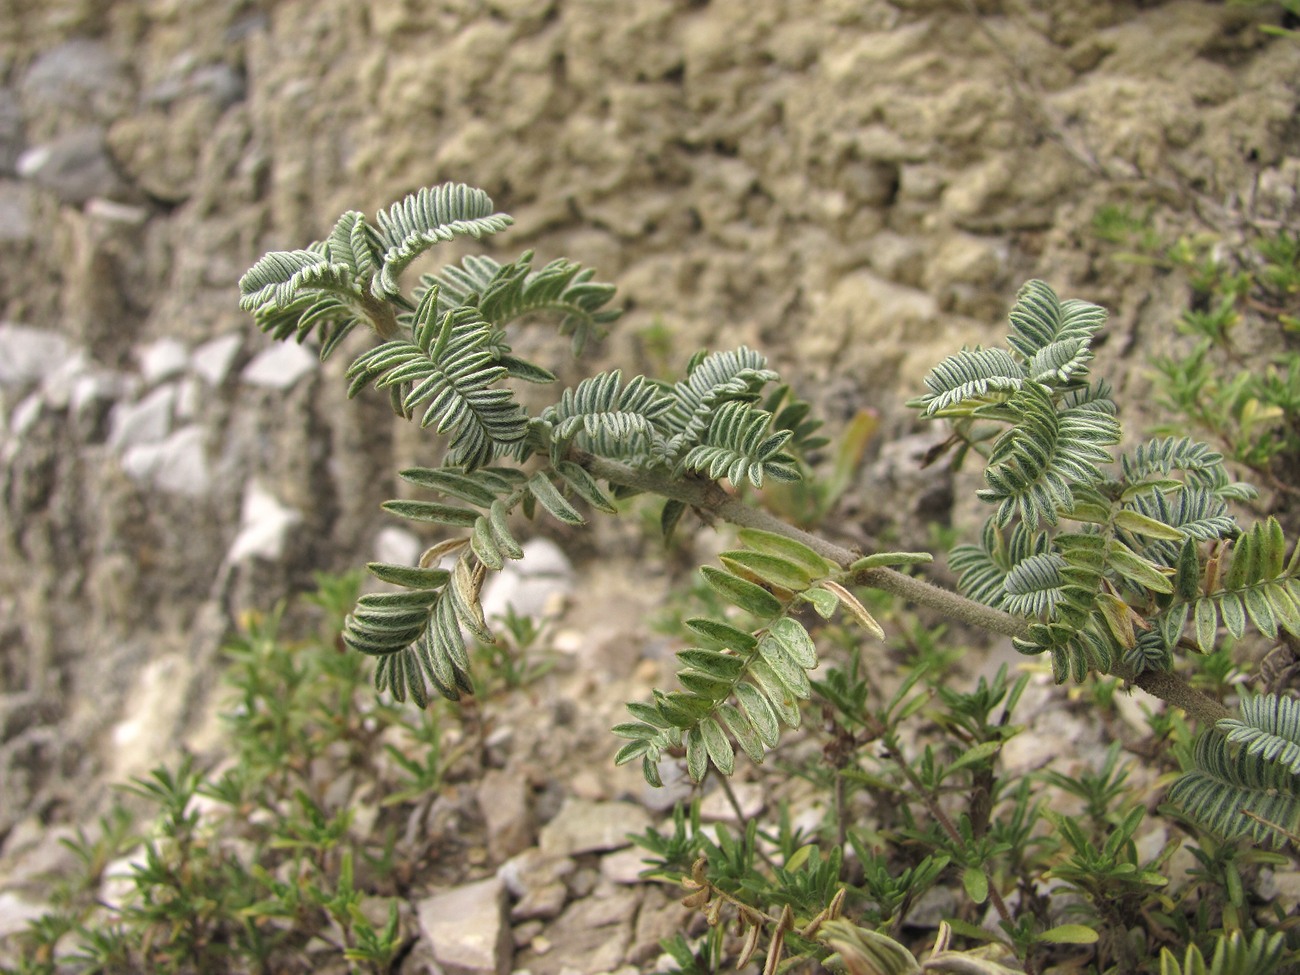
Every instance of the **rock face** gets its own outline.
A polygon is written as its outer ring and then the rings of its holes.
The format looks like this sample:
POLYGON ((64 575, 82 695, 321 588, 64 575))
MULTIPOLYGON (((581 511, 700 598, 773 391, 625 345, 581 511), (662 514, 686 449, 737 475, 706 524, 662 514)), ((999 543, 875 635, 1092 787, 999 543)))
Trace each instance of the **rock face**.
MULTIPOLYGON (((203 710, 225 619, 374 555, 395 469, 429 457, 427 442, 393 422, 378 398, 346 403, 340 367, 296 346, 272 347, 237 310, 237 278, 265 249, 302 246, 350 207, 371 212, 419 186, 454 179, 482 185, 519 223, 493 247, 580 259, 619 284, 630 308, 607 352, 648 372, 677 366, 699 345, 760 344, 792 378, 835 377, 808 386, 836 421, 871 403, 892 435, 905 421, 900 404, 933 361, 961 343, 993 340, 1013 288, 1029 275, 1118 308, 1121 333, 1139 308, 1159 307, 1170 287, 1148 270, 1100 268, 1086 230, 1098 204, 1158 193, 1228 202, 1258 179, 1283 206, 1297 206, 1296 49, 1257 30, 1258 12, 1211 2, 979 4, 913 0, 837 2, 502 0, 486 15, 477 4, 272 0, 10 0, 0 35, 0 489, 0 842, 24 815, 74 815, 130 701, 168 695, 165 723, 130 729, 139 762, 168 749, 203 710)), ((520 348, 547 341, 527 331, 520 348)))

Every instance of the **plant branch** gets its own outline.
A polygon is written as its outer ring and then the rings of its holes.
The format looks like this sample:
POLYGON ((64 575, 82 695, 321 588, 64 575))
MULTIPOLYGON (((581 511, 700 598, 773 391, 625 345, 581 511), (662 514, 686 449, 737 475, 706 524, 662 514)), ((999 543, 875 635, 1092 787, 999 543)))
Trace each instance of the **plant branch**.
MULTIPOLYGON (((738 526, 766 530, 798 541, 844 569, 860 558, 862 554, 793 526, 763 510, 737 499, 714 481, 697 478, 677 479, 664 472, 642 470, 571 447, 568 456, 599 478, 682 502, 738 526)), ((888 568, 878 567, 853 572, 846 582, 874 588, 978 628, 1009 637, 1025 637, 1029 631, 1027 621, 976 602, 944 588, 888 568)), ((1155 697, 1181 709, 1198 722, 1211 725, 1231 714, 1221 703, 1194 689, 1178 673, 1149 671, 1138 674, 1118 663, 1112 673, 1155 697)))
MULTIPOLYGON (((924 784, 905 758, 896 736, 892 732, 882 738, 892 758, 916 794, 953 844, 955 849, 961 850, 964 845, 963 838, 949 817, 939 804, 936 797, 924 784)), ((986 880, 989 900, 1005 925, 1009 928, 1014 924, 1014 920, 998 888, 992 867, 987 862, 980 867, 986 880)), ((1031 965, 1029 970, 1034 973, 1037 969, 1031 965)))
POLYGON ((381 339, 390 340, 396 337, 400 330, 393 307, 389 302, 377 299, 367 290, 363 291, 359 301, 367 319, 375 332, 381 339))

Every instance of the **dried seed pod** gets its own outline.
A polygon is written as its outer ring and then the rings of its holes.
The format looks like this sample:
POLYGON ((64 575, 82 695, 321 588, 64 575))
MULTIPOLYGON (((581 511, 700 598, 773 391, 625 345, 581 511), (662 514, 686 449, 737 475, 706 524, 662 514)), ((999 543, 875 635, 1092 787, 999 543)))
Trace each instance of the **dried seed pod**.
POLYGON ((681 902, 683 906, 693 910, 704 907, 709 901, 712 889, 706 886, 699 889, 683 898, 681 902))
POLYGON ((708 882, 706 874, 707 860, 705 857, 699 857, 694 863, 692 867, 692 879, 695 885, 701 887, 706 886, 708 882))
POLYGON ((737 970, 744 969, 751 959, 757 948, 761 932, 761 924, 749 924, 745 933, 740 953, 736 965, 737 970))

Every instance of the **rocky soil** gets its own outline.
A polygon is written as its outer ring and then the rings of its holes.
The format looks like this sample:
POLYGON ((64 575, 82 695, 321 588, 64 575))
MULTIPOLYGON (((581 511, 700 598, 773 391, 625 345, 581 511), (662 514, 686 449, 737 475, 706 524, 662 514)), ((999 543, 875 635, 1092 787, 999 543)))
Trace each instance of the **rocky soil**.
MULTIPOLYGON (((1260 31, 1279 11, 1207 2, 1028 0, 449 0, 439 4, 394 0, 6 0, 0 7, 0 785, 0 887, 18 888, 43 837, 100 809, 108 782, 145 771, 185 741, 210 751, 217 651, 236 616, 310 585, 312 572, 412 557, 424 543, 378 511, 398 490, 391 473, 430 454, 418 431, 393 423, 378 399, 347 403, 339 362, 321 368, 312 350, 269 344, 237 310, 237 278, 261 253, 318 238, 345 208, 371 212, 419 186, 457 179, 483 186, 518 223, 490 247, 581 260, 618 285, 627 313, 598 356, 631 370, 665 373, 700 346, 756 345, 817 404, 834 428, 864 406, 879 410, 883 425, 841 522, 854 541, 882 529, 925 546, 925 521, 948 513, 916 509, 919 484, 904 401, 933 362, 959 345, 995 339, 1015 287, 1031 275, 1115 311, 1101 367, 1135 401, 1149 388, 1140 360, 1168 344, 1184 285, 1154 268, 1113 263, 1088 229, 1102 203, 1149 207, 1170 227, 1235 234, 1247 214, 1293 221, 1300 191, 1300 46, 1260 31)), ((513 919, 518 965, 540 974, 649 965, 657 932, 680 913, 662 893, 629 883, 628 862, 604 846, 562 835, 516 795, 479 799, 483 810, 519 808, 527 826, 487 822, 487 861, 511 863, 478 886, 434 891, 413 910, 430 919, 469 909, 513 919), (609 955, 566 953, 593 931, 609 955)), ((664 653, 643 623, 671 569, 623 527, 606 524, 574 545, 568 631, 584 660, 565 689, 585 700, 640 693, 664 653), (612 587, 611 552, 634 585, 612 587)), ((558 732, 554 766, 562 801, 620 829, 661 811, 635 780, 609 771, 611 705, 558 732)), ((561 346, 540 328, 517 336, 520 351, 539 357, 561 346)))

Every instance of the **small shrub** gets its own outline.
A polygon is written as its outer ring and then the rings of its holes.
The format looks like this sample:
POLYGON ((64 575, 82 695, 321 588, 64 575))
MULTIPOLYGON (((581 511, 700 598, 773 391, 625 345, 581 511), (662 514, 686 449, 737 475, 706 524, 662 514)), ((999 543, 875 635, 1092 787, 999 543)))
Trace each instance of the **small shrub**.
MULTIPOLYGON (((824 959, 834 951, 851 971, 915 971, 918 963, 895 938, 911 904, 940 877, 958 878, 964 897, 924 969, 944 969, 951 935, 994 942, 1031 972, 1072 951, 1091 951, 1099 970, 1148 971, 1172 932, 1216 958, 1250 957, 1261 972, 1283 955, 1282 934, 1238 938, 1255 920, 1239 896, 1217 912, 1208 874, 1168 900, 1167 850, 1142 855, 1134 840, 1150 812, 1127 795, 1116 752, 1097 773, 1003 782, 997 763, 1023 683, 1005 676, 962 695, 922 662, 883 699, 870 663, 886 634, 871 589, 1010 639, 1025 657, 1045 660, 1058 683, 1119 678, 1178 708, 1202 729, 1180 749, 1187 769, 1170 790, 1168 812, 1231 845, 1240 839, 1286 848, 1300 825, 1299 733, 1293 701, 1270 694, 1235 715, 1183 676, 1187 655, 1216 654, 1251 630, 1271 640, 1300 633, 1300 558, 1275 519, 1239 526, 1231 506, 1256 496, 1252 486, 1232 480, 1221 452, 1185 436, 1158 437, 1117 455, 1122 431, 1111 386, 1091 374, 1092 344, 1107 314, 1032 280, 1018 293, 1005 346, 960 350, 934 367, 914 405, 922 417, 948 423, 956 462, 981 462, 991 514, 979 538, 947 553, 961 591, 938 588, 914 575, 930 553, 848 551, 791 523, 817 524, 844 484, 810 479, 809 452, 824 445, 814 420, 754 349, 696 353, 675 381, 603 371, 561 391, 534 414, 514 394, 512 382, 553 383, 551 371, 513 354, 505 327, 522 318, 553 316, 578 354, 616 321, 612 288, 565 259, 534 268, 531 251, 509 264, 473 255, 402 290, 399 278, 414 258, 447 239, 496 233, 511 222, 482 191, 451 184, 412 195, 370 221, 345 213, 326 239, 300 251, 268 253, 242 280, 243 306, 270 335, 318 342, 323 359, 360 325, 381 339, 347 368, 351 396, 371 386, 388 394, 394 410, 447 438, 442 465, 400 472, 438 499, 388 502, 394 515, 443 526, 448 535, 414 566, 370 565, 375 576, 401 589, 361 596, 343 628, 345 644, 376 659, 376 685, 397 700, 459 699, 474 688, 465 638, 494 639, 477 601, 485 577, 522 553, 508 516, 548 516, 575 528, 634 493, 661 497, 659 528, 668 536, 694 511, 737 527, 736 545, 700 572, 718 610, 684 621, 692 646, 679 652, 678 686, 629 705, 617 762, 637 762, 653 785, 664 763, 683 760, 692 780, 731 776, 741 761, 761 762, 817 706, 828 732, 824 766, 801 770, 835 796, 830 834, 706 832, 679 814, 674 833, 641 838, 658 860, 655 874, 683 882, 712 926, 734 918, 742 959, 765 938, 768 972, 787 954, 824 959), (856 829, 847 804, 857 790, 872 793, 876 830, 856 829), (938 741, 909 749, 899 728, 927 712, 938 741), (1083 800, 1085 820, 1045 813, 1051 790, 1083 800), (1079 895, 1067 910, 1041 892, 1043 883, 1079 895), (845 648, 847 660, 820 668, 826 643, 845 648), (1186 918, 1193 899, 1196 919, 1136 925, 1135 918, 1186 918), (988 904, 998 935, 979 923, 988 904)), ((1294 302, 1295 241, 1280 233, 1249 270, 1203 269, 1225 298, 1184 319, 1207 353, 1230 344, 1234 315, 1264 294, 1294 302)), ((1264 373, 1212 408, 1235 426, 1213 430, 1235 457, 1262 470, 1279 455, 1264 434, 1291 422, 1286 380, 1264 373)), ((714 933, 703 956, 681 940, 669 949, 685 970, 722 961, 726 940, 714 933)), ((951 963, 966 970, 1003 971, 975 948, 951 963)), ((1161 719, 1164 736, 1187 726, 1161 719)))

